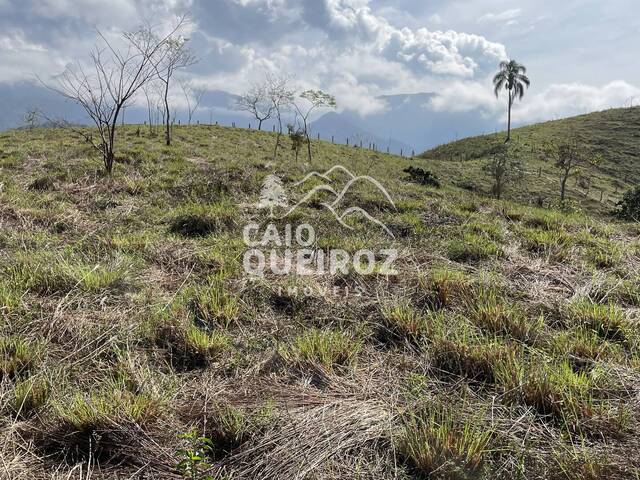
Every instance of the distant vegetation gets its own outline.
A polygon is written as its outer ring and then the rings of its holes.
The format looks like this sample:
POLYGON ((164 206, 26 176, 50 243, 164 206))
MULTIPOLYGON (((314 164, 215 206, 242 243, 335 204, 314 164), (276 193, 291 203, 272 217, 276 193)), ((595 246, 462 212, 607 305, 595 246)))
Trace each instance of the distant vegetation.
MULTIPOLYGON (((588 211, 609 215, 616 209, 617 202, 640 181, 640 123, 640 107, 610 110, 518 128, 511 132, 511 147, 517 151, 518 162, 522 164, 523 178, 518 187, 509 189, 507 195, 512 199, 531 204, 549 206, 578 206, 588 211)), ((469 138, 437 147, 420 155, 432 169, 434 164, 446 170, 460 182, 472 183, 489 194, 492 192, 493 176, 487 173, 487 166, 503 148, 503 137, 500 133, 469 138)))

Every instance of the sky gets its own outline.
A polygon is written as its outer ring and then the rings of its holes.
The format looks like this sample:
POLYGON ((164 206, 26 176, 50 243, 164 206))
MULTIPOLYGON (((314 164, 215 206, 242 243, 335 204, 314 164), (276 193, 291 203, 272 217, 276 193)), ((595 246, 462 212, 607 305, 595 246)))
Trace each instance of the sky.
POLYGON ((532 86, 513 114, 521 124, 632 104, 640 105, 640 63, 637 56, 640 43, 640 17, 636 0, 363 0, 0 0, 0 85, 35 81, 36 76, 49 82, 75 60, 83 61, 96 41, 96 27, 112 38, 147 21, 165 28, 186 12, 192 20, 186 32, 199 63, 181 74, 203 88, 239 94, 268 71, 293 75, 299 88, 320 88, 335 95, 340 109, 356 112, 364 117, 387 109, 380 95, 428 92, 436 93, 424 107, 436 112, 478 112, 480 116, 502 118, 506 115, 506 99, 495 99, 490 82, 500 60, 514 59, 527 66, 532 86))

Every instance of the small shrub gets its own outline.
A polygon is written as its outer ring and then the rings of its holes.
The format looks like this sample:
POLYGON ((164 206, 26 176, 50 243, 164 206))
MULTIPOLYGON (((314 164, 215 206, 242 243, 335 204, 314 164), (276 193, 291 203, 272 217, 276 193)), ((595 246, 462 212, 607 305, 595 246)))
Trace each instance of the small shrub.
POLYGON ((617 203, 617 207, 614 213, 618 218, 636 222, 640 221, 640 186, 636 186, 625 193, 622 200, 617 203))
POLYGON ((472 421, 461 419, 454 409, 450 409, 440 406, 435 406, 425 411, 412 415, 405 419, 402 433, 399 441, 398 450, 410 466, 422 476, 430 478, 434 475, 452 480, 461 479, 480 478, 485 465, 485 458, 492 435, 491 431, 472 421))
POLYGON ((409 174, 409 180, 420 185, 431 186, 436 188, 440 188, 441 184, 437 176, 430 171, 426 171, 420 168, 410 166, 402 171, 409 174))
POLYGON ((203 472, 210 468, 207 458, 213 453, 213 444, 212 440, 206 437, 199 436, 195 430, 186 434, 179 435, 179 438, 185 441, 187 445, 183 448, 178 450, 176 453, 178 460, 176 464, 176 472, 184 478, 191 480, 212 480, 215 478, 203 472))
POLYGON ((55 189, 55 184, 54 180, 50 177, 39 177, 32 182, 28 187, 29 190, 42 191, 49 191, 55 189))

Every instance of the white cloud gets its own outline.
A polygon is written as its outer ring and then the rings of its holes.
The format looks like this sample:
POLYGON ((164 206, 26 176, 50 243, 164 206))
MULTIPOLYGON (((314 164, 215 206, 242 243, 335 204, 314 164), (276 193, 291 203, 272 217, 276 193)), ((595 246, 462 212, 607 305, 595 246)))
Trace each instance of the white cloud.
POLYGON ((500 13, 488 13, 483 15, 478 19, 478 23, 503 23, 507 25, 512 25, 518 23, 516 19, 521 16, 523 9, 517 8, 504 11, 500 13))
MULTIPOLYGON (((572 116, 605 109, 629 106, 634 98, 637 105, 640 101, 640 88, 619 80, 600 86, 587 85, 582 83, 564 84, 554 84, 539 93, 525 96, 523 100, 513 106, 513 120, 519 124, 530 123, 572 116)), ((427 106, 435 111, 454 112, 468 112, 477 111, 482 115, 494 117, 506 122, 506 102, 503 97, 496 99, 488 78, 486 82, 470 82, 458 81, 443 87, 427 106)))
POLYGON ((517 116, 521 119, 530 122, 540 121, 570 116, 611 108, 628 107, 632 99, 640 100, 640 88, 623 81, 617 80, 598 87, 579 83, 552 85, 539 94, 533 96, 516 105, 517 116))
POLYGON ((47 46, 27 40, 23 30, 13 30, 0 35, 0 63, 2 67, 0 71, 0 82, 15 82, 23 80, 35 80, 36 73, 62 71, 70 58, 57 52, 52 52, 47 46))
POLYGON ((464 82, 458 81, 443 87, 436 96, 431 99, 429 106, 436 111, 459 112, 467 112, 478 110, 486 114, 497 114, 501 108, 501 104, 495 96, 489 83, 471 82, 464 82))

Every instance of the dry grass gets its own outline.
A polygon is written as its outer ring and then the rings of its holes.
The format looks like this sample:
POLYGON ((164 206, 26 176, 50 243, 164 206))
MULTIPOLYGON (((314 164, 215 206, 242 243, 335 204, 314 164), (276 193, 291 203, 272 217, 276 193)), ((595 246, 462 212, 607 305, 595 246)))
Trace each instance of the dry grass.
POLYGON ((313 141, 314 162, 295 164, 288 148, 273 162, 271 133, 196 126, 176 129, 174 146, 166 148, 159 139, 126 127, 119 139, 123 159, 110 179, 96 174, 94 153, 66 131, 44 130, 0 133, 0 319, 0 478, 79 479, 180 478, 176 466, 189 442, 179 435, 189 432, 212 439, 202 473, 217 478, 411 479, 416 478, 633 478, 640 470, 637 451, 638 419, 637 281, 640 271, 637 227, 491 199, 456 187, 451 168, 438 162, 428 166, 443 180, 438 191, 404 181, 403 169, 422 162, 313 141), (298 210, 290 221, 316 225, 318 250, 398 247, 397 276, 342 274, 306 277, 269 275, 253 282, 242 273, 243 225, 264 219, 255 209, 264 177, 276 170, 292 198, 302 193, 292 185, 312 170, 327 170, 339 158, 355 172, 379 178, 395 200, 396 212, 365 187, 352 190, 346 200, 365 207, 391 227, 396 239, 358 221, 347 231, 313 204, 298 210))

